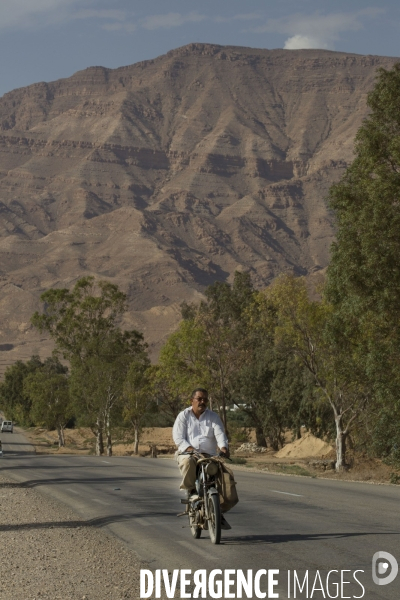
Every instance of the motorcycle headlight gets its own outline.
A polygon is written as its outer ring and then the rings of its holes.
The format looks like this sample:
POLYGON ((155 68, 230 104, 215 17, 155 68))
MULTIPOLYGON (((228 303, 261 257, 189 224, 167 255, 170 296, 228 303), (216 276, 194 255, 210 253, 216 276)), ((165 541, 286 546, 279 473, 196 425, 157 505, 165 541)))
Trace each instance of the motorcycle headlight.
POLYGON ((218 463, 215 462, 211 462, 206 465, 205 469, 208 475, 213 476, 217 474, 219 467, 218 463))

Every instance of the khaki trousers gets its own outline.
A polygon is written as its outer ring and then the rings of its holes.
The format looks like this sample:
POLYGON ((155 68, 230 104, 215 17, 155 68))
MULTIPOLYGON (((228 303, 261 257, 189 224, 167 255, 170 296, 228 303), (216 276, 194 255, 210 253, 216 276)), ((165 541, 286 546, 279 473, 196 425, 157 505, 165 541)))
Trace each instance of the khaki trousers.
POLYGON ((180 470, 182 478, 180 489, 185 490, 191 490, 195 488, 196 474, 196 470, 197 458, 192 455, 178 455, 177 458, 178 466, 180 470))

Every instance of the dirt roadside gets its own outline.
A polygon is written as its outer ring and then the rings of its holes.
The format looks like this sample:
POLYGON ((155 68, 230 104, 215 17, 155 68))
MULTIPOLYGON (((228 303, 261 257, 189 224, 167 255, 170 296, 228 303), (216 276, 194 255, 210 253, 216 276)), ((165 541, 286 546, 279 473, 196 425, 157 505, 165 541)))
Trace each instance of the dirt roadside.
MULTIPOLYGON (((287 432, 285 447, 277 453, 270 449, 262 453, 257 452, 233 451, 232 456, 237 464, 231 466, 243 465, 245 469, 289 475, 297 475, 345 480, 381 483, 391 483, 394 468, 384 464, 381 460, 348 451, 350 467, 346 472, 336 473, 334 469, 335 453, 333 447, 305 431, 301 439, 292 442, 291 432, 287 432)), ((89 428, 66 429, 66 448, 58 449, 56 432, 38 428, 31 428, 23 430, 38 454, 90 454, 94 452, 95 437, 89 428)), ((175 449, 172 439, 172 427, 143 429, 139 451, 140 456, 150 456, 151 446, 156 446, 160 457, 172 457, 175 449)), ((134 446, 130 440, 120 434, 113 446, 113 455, 118 456, 128 456, 133 455, 134 446)), ((255 431, 249 431, 249 442, 255 442, 255 431)))
POLYGON ((32 489, 0 477, 1 510, 0 514, 1 552, 4 560, 0 596, 2 600, 120 600, 139 598, 139 569, 147 567, 118 540, 84 521, 66 507, 32 489))

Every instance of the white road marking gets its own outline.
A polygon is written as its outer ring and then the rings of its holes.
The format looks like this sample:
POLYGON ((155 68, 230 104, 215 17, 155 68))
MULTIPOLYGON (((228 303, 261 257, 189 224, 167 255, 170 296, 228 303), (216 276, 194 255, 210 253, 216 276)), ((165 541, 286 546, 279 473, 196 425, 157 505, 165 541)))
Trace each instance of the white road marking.
POLYGON ((193 543, 191 543, 187 541, 178 541, 178 543, 188 549, 204 558, 212 560, 218 560, 218 557, 215 556, 206 551, 202 550, 198 548, 194 547, 193 543))
POLYGON ((293 496, 299 497, 303 497, 303 495, 302 495, 291 493, 281 491, 273 490, 269 490, 275 493, 283 494, 293 496))
POLYGON ((99 499, 93 499, 93 501, 106 506, 109 506, 109 503, 103 501, 99 499))
POLYGON ((78 495, 80 495, 79 492, 76 491, 70 488, 66 488, 66 490, 78 495))
POLYGON ((111 464, 111 462, 109 461, 102 460, 101 462, 109 464, 111 464))

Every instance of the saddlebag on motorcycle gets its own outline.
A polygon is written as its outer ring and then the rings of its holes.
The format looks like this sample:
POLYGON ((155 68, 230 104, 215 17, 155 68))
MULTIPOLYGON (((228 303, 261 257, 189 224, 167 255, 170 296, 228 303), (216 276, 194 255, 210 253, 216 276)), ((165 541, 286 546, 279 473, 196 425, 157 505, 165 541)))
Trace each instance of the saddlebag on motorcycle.
POLYGON ((219 461, 219 470, 216 479, 220 502, 221 512, 226 513, 236 505, 239 501, 233 473, 226 465, 223 461, 219 461))

